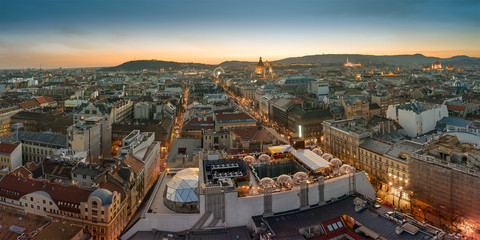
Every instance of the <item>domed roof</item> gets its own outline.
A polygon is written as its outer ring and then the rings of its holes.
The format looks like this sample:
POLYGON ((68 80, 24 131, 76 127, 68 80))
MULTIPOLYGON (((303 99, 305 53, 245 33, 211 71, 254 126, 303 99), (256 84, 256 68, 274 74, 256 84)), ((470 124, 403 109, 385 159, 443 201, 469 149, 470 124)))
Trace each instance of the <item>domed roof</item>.
POLYGON ((334 167, 338 168, 342 165, 342 161, 340 160, 341 159, 335 158, 330 161, 331 165, 335 166, 334 167))
POLYGON ((330 161, 334 158, 333 157, 331 154, 325 153, 322 155, 322 159, 323 158, 328 161, 330 161))
POLYGON ((259 62, 257 64, 258 67, 263 67, 264 65, 263 61, 262 63, 262 59, 260 56, 259 62))
POLYGON ((263 187, 273 187, 275 185, 275 181, 272 179, 268 177, 265 177, 260 180, 260 185, 263 187))
POLYGON ((324 155, 323 154, 323 151, 317 148, 315 148, 311 151, 313 152, 320 156, 324 155))
POLYGON ((108 205, 112 203, 113 193, 110 191, 106 189, 97 189, 89 195, 89 199, 93 197, 95 197, 99 198, 102 202, 102 206, 108 205))
POLYGON ((298 172, 294 174, 293 179, 294 183, 299 184, 304 181, 307 180, 308 176, 305 172, 298 172))
POLYGON ((198 179, 199 169, 197 168, 188 168, 180 171, 167 183, 166 188, 166 193, 165 198, 170 201, 177 202, 198 202, 198 197, 195 191, 198 186, 199 177, 198 179))
POLYGON ((255 158, 252 156, 245 156, 243 159, 243 161, 250 165, 254 163, 255 162, 255 158))
POLYGON ((457 87, 462 87, 465 85, 460 81, 458 80, 454 82, 454 86, 457 87))
POLYGON ((283 175, 280 175, 277 179, 276 183, 281 187, 291 187, 291 186, 293 183, 293 181, 291 177, 285 174, 281 174, 283 175))
POLYGON ((257 159, 258 162, 268 162, 270 160, 270 156, 266 154, 261 154, 257 159))
POLYGON ((41 195, 49 199, 53 199, 51 197, 47 192, 43 191, 36 191, 32 193, 36 194, 41 195))
POLYGON ((343 164, 340 168, 340 172, 344 174, 353 173, 355 171, 354 167, 351 166, 347 164, 343 164))

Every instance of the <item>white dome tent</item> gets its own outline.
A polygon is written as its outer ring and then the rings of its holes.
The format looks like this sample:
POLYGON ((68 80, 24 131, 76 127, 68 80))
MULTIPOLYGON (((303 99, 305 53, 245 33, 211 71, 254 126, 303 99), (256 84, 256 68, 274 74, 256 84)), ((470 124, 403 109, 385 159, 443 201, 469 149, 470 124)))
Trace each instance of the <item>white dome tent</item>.
POLYGON ((166 188, 164 194, 164 202, 167 207, 174 211, 187 213, 194 212, 198 212, 198 208, 197 206, 199 199, 196 190, 198 187, 198 176, 199 172, 198 168, 188 168, 180 171, 166 184, 166 188))

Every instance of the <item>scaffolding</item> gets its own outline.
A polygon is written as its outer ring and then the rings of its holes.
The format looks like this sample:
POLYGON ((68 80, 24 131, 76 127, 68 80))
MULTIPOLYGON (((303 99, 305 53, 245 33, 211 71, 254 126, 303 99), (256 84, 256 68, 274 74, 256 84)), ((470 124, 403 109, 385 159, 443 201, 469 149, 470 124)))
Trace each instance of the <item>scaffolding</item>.
POLYGON ((480 204, 478 204, 480 193, 480 176, 479 172, 461 165, 457 164, 425 154, 414 153, 410 157, 409 171, 410 179, 410 183, 409 190, 413 192, 413 198, 429 204, 434 208, 435 213, 447 218, 454 219, 461 217, 469 219, 480 225, 480 204))

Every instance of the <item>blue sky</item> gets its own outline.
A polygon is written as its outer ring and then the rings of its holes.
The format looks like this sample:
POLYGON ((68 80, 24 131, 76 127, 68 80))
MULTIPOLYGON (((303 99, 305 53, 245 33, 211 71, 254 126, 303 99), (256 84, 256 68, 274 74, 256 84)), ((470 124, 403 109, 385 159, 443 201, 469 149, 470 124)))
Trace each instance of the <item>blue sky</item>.
POLYGON ((302 1, 218 1, 90 0, 0 0, 0 68, 17 67, 40 67, 104 66, 115 65, 133 59, 154 59, 219 63, 225 60, 255 60, 260 56, 272 60, 288 57, 323 53, 406 54, 421 53, 432 56, 447 57, 461 54, 480 57, 480 0, 468 1, 457 0, 453 1, 434 0, 428 1, 389 1, 385 0, 365 1, 354 0, 302 1))

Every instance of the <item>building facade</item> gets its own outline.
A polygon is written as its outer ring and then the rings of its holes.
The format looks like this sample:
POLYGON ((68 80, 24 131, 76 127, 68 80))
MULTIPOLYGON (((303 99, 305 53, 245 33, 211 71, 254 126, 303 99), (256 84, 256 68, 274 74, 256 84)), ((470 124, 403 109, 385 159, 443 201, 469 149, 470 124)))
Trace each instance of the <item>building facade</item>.
POLYGON ((11 170, 16 168, 22 165, 22 143, 14 144, 0 143, 0 169, 6 169, 11 170))
POLYGON ((342 96, 339 100, 344 109, 345 113, 345 118, 349 119, 355 117, 359 117, 368 118, 370 117, 369 108, 369 103, 365 96, 342 96))
MULTIPOLYGON (((103 149, 110 146, 102 146, 102 119, 98 117, 91 117, 81 121, 79 121, 68 129, 68 144, 70 149, 77 151, 88 151, 88 161, 94 163, 98 163, 102 157, 104 158, 103 153, 107 149, 103 149)), ((110 151, 110 149, 107 150, 110 151)))
POLYGON ((366 128, 368 121, 363 118, 355 118, 351 119, 335 121, 336 120, 325 121, 322 123, 323 127, 324 140, 321 142, 325 152, 328 152, 353 166, 359 169, 360 165, 358 160, 359 158, 360 144, 364 142, 367 138, 371 137, 372 134, 370 130, 366 128))
POLYGON ((389 105, 387 112, 387 117, 398 122, 404 129, 406 135, 410 137, 416 137, 422 135, 435 129, 436 124, 444 117, 448 117, 448 111, 446 105, 435 105, 417 102, 413 102, 415 103, 411 103, 400 105, 389 105))
POLYGON ((413 192, 413 196, 418 205, 423 207, 428 206, 432 207, 438 211, 442 216, 452 220, 452 221, 461 217, 471 224, 480 225, 480 204, 478 204, 480 193, 480 170, 449 162, 444 154, 443 160, 440 156, 434 156, 427 154, 416 153, 411 155, 409 172, 412 180, 409 189, 413 192))

